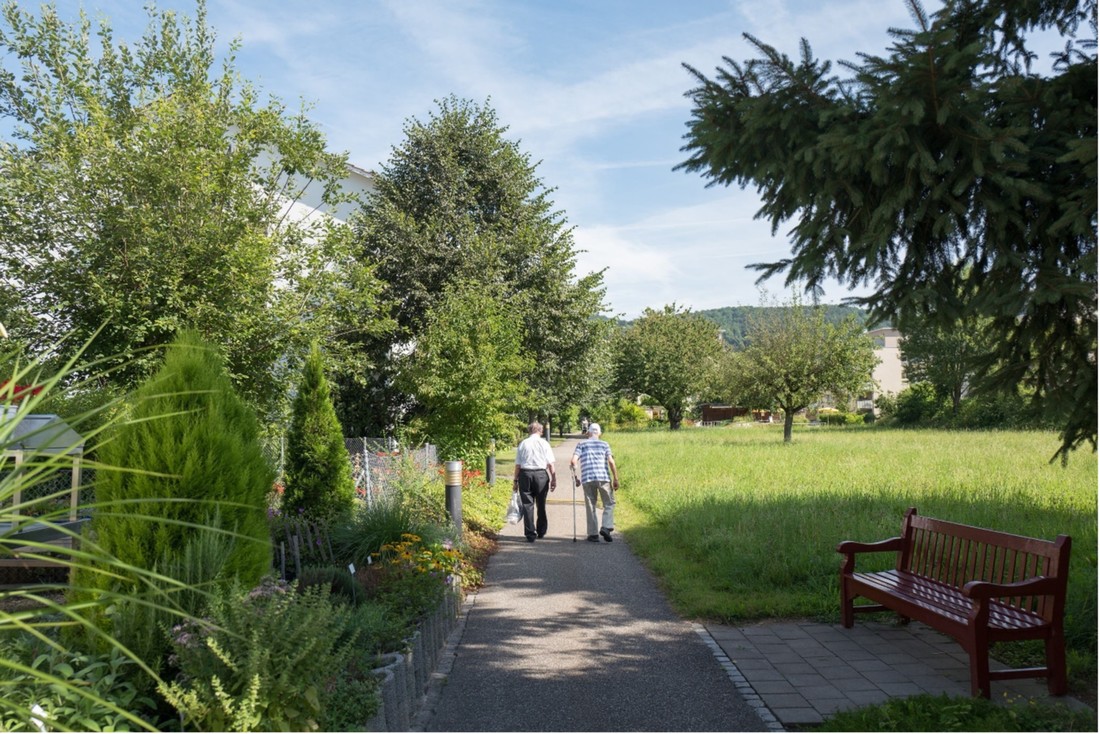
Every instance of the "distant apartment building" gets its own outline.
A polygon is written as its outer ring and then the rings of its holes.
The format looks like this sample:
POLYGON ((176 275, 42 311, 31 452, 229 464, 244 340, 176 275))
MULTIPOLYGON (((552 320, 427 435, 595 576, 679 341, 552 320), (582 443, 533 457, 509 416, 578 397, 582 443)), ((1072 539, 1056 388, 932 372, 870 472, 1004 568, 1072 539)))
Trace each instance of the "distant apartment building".
POLYGON ((896 395, 908 387, 908 382, 905 377, 904 366, 900 348, 901 334, 896 328, 880 328, 867 332, 874 342, 874 353, 878 361, 872 372, 873 384, 869 393, 865 393, 857 402, 857 408, 861 410, 870 410, 874 408, 874 401, 880 396, 889 394, 896 395))

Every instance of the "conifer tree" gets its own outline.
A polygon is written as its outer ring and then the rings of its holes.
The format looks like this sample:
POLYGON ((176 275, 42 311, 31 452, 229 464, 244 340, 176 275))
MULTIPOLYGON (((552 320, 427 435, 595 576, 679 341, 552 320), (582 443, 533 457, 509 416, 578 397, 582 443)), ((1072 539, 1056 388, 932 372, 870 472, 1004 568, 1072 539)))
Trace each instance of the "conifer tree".
POLYGON ((291 426, 288 433, 283 510, 285 514, 301 514, 312 518, 327 519, 349 513, 352 507, 355 490, 342 429, 331 401, 329 384, 324 375, 324 361, 319 345, 314 342, 304 365, 297 395, 294 400, 291 426))
POLYGON ((194 536, 220 516, 219 525, 234 538, 233 548, 222 572, 227 578, 238 577, 244 585, 255 583, 271 569, 271 548, 265 501, 272 487, 273 471, 261 451, 258 422, 252 410, 236 395, 217 350, 192 332, 183 332, 167 350, 162 368, 135 392, 131 419, 120 425, 100 449, 101 464, 96 483, 96 511, 92 523, 97 544, 121 561, 143 569, 152 569, 166 558, 176 558, 194 536))
POLYGON ((754 186, 764 202, 758 214, 777 228, 790 222, 791 258, 756 266, 765 276, 785 271, 788 283, 815 287, 829 277, 875 290, 856 302, 871 309, 871 319, 892 321, 904 333, 911 324, 934 320, 948 327, 966 313, 987 318, 989 345, 978 387, 1012 393, 1026 385, 1047 418, 1062 425, 1062 455, 1085 442, 1097 447, 1097 0, 945 0, 939 12, 927 16, 918 0, 907 0, 916 30, 891 30, 895 42, 883 57, 865 53, 846 80, 832 75, 830 64, 816 60, 804 39, 798 61, 747 35, 760 55, 741 64, 727 58, 712 79, 689 67, 699 85, 687 93, 694 103, 684 149, 691 157, 679 167, 705 175, 714 184, 754 186), (1041 32, 1060 34, 1067 43, 1050 68, 1041 68, 1031 40, 1041 32))

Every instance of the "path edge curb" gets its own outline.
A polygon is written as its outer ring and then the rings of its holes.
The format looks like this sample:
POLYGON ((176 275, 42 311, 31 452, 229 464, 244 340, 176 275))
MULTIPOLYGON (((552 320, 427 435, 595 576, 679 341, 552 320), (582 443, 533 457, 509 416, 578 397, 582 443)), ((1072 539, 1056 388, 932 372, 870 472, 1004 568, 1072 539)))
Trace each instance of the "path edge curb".
POLYGON ((738 692, 744 700, 755 712, 765 725, 767 732, 785 732, 786 730, 781 723, 722 648, 714 639, 706 627, 696 622, 692 622, 691 626, 711 651, 717 661, 725 671, 738 692))

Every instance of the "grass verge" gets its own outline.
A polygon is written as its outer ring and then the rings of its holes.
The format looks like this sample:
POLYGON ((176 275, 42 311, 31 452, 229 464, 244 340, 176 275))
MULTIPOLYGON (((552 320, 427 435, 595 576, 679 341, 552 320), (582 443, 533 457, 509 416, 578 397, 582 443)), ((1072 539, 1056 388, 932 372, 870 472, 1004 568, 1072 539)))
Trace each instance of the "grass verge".
MULTIPOLYGON (((1097 633, 1097 460, 1093 453, 1079 450, 1065 467, 1049 461, 1059 443, 1053 432, 967 432, 808 428, 797 430, 792 444, 782 444, 781 427, 736 427, 609 435, 623 480, 616 525, 629 536, 632 548, 656 573, 675 607, 683 616, 729 623, 767 618, 806 617, 833 622, 839 621, 837 542, 846 539, 872 541, 897 535, 905 508, 915 506, 921 514, 1047 539, 1064 532, 1074 538, 1066 622, 1072 686, 1095 700, 1097 633)), ((1032 652, 1023 646, 1004 654, 1026 657, 1032 652)), ((877 561, 886 568, 894 561, 885 553, 877 561)))

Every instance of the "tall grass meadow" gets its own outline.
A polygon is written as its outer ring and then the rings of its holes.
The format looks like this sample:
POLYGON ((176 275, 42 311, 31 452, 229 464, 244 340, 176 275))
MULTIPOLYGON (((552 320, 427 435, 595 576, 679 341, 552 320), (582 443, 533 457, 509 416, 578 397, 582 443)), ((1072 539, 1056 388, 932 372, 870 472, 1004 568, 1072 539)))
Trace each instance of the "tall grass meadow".
MULTIPOLYGON (((806 617, 839 621, 838 541, 875 541, 898 535, 905 509, 915 506, 920 514, 1049 540, 1062 533, 1072 536, 1071 575, 1066 617, 1068 646, 1095 672, 1097 637, 1097 456, 1086 449, 1074 453, 1066 467, 1050 460, 1059 445, 1055 433, 1014 431, 976 432, 810 427, 797 429, 792 444, 783 444, 781 426, 735 425, 727 427, 685 429, 680 431, 609 434, 622 479, 617 525, 628 534, 632 547, 658 575, 673 604, 686 616, 728 622, 780 617, 806 617)), ((895 559, 890 553, 861 560, 861 571, 891 567, 895 559)))

